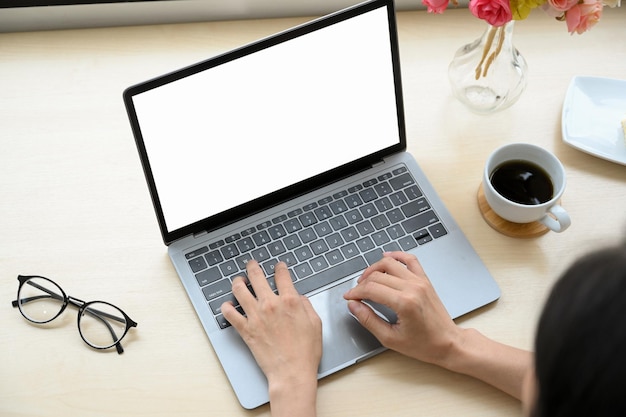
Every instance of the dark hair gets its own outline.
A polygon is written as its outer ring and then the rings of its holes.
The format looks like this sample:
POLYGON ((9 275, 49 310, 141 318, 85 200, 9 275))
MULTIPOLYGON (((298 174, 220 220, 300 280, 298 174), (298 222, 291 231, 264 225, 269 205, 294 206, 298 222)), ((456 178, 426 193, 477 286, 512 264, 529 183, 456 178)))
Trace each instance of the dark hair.
POLYGON ((626 391, 623 384, 626 379, 626 244, 592 253, 575 262, 556 283, 549 296, 539 321, 535 343, 535 368, 538 385, 537 401, 532 416, 537 417, 584 417, 626 416, 626 391))

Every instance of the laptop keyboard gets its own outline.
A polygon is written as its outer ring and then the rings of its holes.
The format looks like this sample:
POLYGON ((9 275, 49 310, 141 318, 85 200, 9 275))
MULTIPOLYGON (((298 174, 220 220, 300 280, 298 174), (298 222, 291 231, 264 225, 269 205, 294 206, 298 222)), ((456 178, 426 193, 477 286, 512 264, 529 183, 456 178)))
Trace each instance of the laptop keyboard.
POLYGON ((275 217, 189 252, 185 255, 212 312, 221 328, 231 326, 221 313, 221 303, 230 300, 242 312, 238 303, 231 291, 232 279, 237 276, 246 276, 245 267, 249 260, 254 259, 262 266, 271 287, 276 291, 274 280, 274 265, 280 260, 287 264, 295 287, 300 294, 305 294, 360 271, 382 258, 383 251, 408 250, 448 234, 406 167, 402 166, 275 217))

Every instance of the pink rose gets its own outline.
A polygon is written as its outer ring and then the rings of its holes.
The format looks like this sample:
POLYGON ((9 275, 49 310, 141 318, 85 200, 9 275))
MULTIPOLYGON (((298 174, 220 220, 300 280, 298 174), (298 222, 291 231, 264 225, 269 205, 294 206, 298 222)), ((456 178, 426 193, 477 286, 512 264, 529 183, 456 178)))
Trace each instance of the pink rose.
POLYGON ((571 34, 576 33, 581 34, 589 29, 599 21, 601 16, 603 7, 602 0, 583 0, 583 2, 575 5, 565 12, 565 16, 568 30, 571 34))
POLYGON ((548 0, 547 3, 548 4, 554 9, 563 12, 568 10, 572 7, 578 3, 578 0, 548 0))
POLYGON ((470 0, 469 7, 472 14, 478 18, 486 21, 493 26, 501 26, 512 20, 512 14, 509 2, 509 0, 470 0))
POLYGON ((440 14, 444 12, 447 8, 449 3, 449 0, 422 0, 422 3, 426 6, 429 13, 433 13, 440 14))

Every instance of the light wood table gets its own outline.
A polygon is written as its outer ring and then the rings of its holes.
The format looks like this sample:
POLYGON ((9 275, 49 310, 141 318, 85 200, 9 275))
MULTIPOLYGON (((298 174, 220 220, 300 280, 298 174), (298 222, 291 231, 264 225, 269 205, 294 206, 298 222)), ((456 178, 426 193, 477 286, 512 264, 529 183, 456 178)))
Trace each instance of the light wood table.
MULTIPOLYGON (((0 416, 267 416, 268 405, 249 412, 239 407, 162 244, 120 94, 127 86, 224 51, 307 20, 296 18, 258 21, 225 22, 6 34, 0 36, 0 416), (69 294, 87 300, 106 300, 120 306, 139 324, 125 340, 125 354, 94 352, 83 343, 77 332, 75 310, 70 308, 57 322, 45 328, 29 325, 10 304, 16 295, 18 274, 40 274, 58 281, 69 294)), ((626 167, 589 156, 562 143, 560 121, 563 98, 573 75, 589 75, 626 79, 626 7, 605 10, 602 21, 587 34, 570 36, 564 25, 537 11, 515 27, 515 43, 530 65, 528 87, 514 107, 490 116, 473 115, 451 96, 446 69, 456 49, 481 35, 485 25, 463 9, 432 16, 424 12, 402 12, 398 16, 409 146, 501 287, 503 296, 496 303, 457 321, 463 326, 474 327, 503 342, 531 350, 536 320, 544 300, 556 277, 580 254, 623 239, 626 223, 626 167), (475 200, 485 159, 494 148, 516 140, 538 144, 554 152, 567 168, 568 184, 562 203, 572 216, 571 229, 529 240, 512 239, 495 232, 482 219, 475 200)), ((386 353, 320 381, 319 416, 521 416, 519 402, 476 380, 402 357, 394 352, 386 353)))

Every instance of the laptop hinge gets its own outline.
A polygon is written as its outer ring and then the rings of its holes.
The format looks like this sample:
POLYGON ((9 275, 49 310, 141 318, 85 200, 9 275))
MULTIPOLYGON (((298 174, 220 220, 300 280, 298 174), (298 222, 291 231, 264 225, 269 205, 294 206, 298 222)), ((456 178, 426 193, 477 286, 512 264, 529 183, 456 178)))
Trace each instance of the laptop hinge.
POLYGON ((205 230, 204 230, 197 233, 193 233, 193 237, 196 239, 208 234, 209 233, 205 230))

